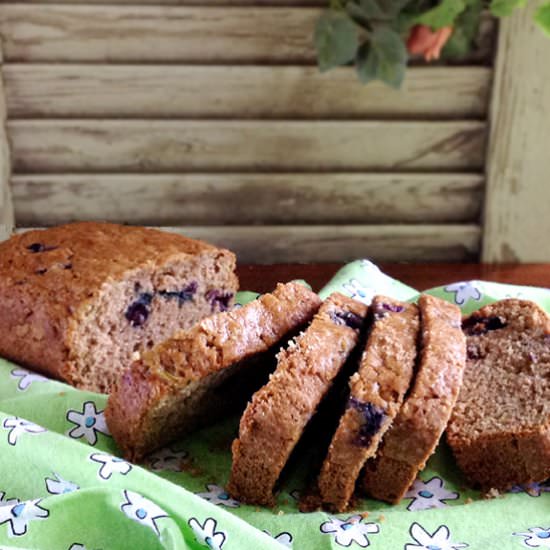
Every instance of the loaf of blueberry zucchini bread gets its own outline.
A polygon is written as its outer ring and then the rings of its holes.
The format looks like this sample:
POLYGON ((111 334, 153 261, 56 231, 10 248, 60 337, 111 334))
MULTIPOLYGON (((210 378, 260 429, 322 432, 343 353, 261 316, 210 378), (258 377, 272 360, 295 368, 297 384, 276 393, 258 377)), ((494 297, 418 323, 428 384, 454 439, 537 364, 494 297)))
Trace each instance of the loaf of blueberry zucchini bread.
POLYGON ((19 234, 0 244, 0 356, 65 381, 79 388, 107 393, 135 354, 152 347, 178 330, 190 327, 206 316, 231 308, 238 285, 235 269, 235 255, 229 251, 177 235, 144 228, 102 223, 85 222, 19 234))

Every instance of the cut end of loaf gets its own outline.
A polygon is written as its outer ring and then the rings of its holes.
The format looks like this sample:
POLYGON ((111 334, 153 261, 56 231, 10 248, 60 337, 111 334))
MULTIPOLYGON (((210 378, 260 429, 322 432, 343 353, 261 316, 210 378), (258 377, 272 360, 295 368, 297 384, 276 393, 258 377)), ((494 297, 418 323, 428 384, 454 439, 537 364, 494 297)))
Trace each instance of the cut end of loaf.
POLYGON ((116 380, 138 354, 145 352, 180 330, 188 329, 205 317, 232 307, 238 283, 233 271, 234 265, 232 257, 221 252, 215 254, 205 253, 193 258, 184 257, 178 258, 160 266, 150 266, 129 272, 123 280, 106 282, 98 295, 81 307, 73 323, 73 330, 70 334, 69 361, 65 373, 70 383, 80 388, 107 394, 116 380))
POLYGON ((463 472, 473 484, 485 490, 494 489, 506 490, 513 485, 546 480, 550 474, 550 317, 535 304, 529 301, 510 299, 486 306, 463 320, 463 324, 467 339, 467 365, 462 389, 447 431, 447 439, 463 472))
POLYGON ((109 398, 106 414, 108 424, 117 443, 129 458, 136 460, 201 426, 210 423, 227 413, 241 397, 248 398, 266 379, 262 376, 271 365, 270 352, 280 340, 310 320, 321 304, 318 296, 303 286, 295 283, 278 286, 274 293, 264 295, 243 307, 214 315, 167 340, 143 356, 141 361, 128 370, 109 398))

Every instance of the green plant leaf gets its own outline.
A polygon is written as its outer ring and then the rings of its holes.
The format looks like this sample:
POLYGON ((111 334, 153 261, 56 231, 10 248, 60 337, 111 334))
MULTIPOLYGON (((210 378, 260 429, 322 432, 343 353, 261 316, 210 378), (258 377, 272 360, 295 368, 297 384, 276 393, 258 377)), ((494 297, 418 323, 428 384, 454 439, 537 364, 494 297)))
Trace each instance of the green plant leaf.
POLYGON ((439 29, 444 27, 453 25, 458 16, 465 10, 467 6, 465 0, 442 0, 438 5, 422 14, 416 18, 416 23, 426 25, 434 29, 439 29))
POLYGON ((325 71, 340 65, 343 65, 353 60, 356 54, 359 45, 358 30, 353 21, 344 13, 333 11, 326 11, 318 20, 315 30, 314 39, 317 52, 318 64, 321 71, 325 71))
POLYGON ((444 58, 460 58, 464 57, 471 51, 478 36, 481 17, 484 7, 484 0, 468 0, 468 5, 465 11, 460 14, 455 22, 453 33, 444 48, 442 54, 444 58))
POLYGON ((535 20, 538 25, 550 36, 550 2, 546 2, 538 8, 535 14, 535 20))
POLYGON ((490 6, 490 10, 493 15, 497 17, 502 17, 511 15, 513 11, 517 8, 525 5, 526 0, 491 0, 490 6))
POLYGON ((377 27, 371 35, 369 41, 364 43, 359 49, 356 62, 357 72, 360 80, 364 83, 377 79, 395 88, 399 88, 403 82, 408 57, 406 48, 402 38, 398 33, 387 27, 377 27))

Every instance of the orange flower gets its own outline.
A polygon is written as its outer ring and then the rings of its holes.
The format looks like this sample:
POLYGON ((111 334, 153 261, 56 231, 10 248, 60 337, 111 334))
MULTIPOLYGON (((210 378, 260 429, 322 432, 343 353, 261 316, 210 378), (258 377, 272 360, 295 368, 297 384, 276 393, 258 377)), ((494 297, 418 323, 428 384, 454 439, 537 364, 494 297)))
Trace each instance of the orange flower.
POLYGON ((436 31, 432 31, 431 28, 425 25, 415 25, 412 29, 407 42, 407 47, 409 52, 414 55, 423 55, 426 61, 431 61, 439 58, 442 49, 452 34, 453 30, 451 26, 441 28, 436 31))

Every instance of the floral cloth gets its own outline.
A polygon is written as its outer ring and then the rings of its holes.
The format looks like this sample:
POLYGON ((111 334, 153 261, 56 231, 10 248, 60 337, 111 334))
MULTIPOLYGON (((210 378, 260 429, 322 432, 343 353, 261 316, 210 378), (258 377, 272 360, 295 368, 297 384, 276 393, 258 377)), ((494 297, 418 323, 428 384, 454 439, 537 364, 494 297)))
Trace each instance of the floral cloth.
MULTIPOLYGON (((340 549, 427 550, 550 548, 550 485, 543 483, 516 488, 494 500, 483 500, 478 492, 467 489, 446 446, 442 444, 400 504, 393 506, 371 500, 359 500, 356 509, 348 514, 300 513, 296 506, 316 457, 306 455, 284 481, 274 509, 243 505, 228 495, 224 489, 231 466, 230 448, 239 420, 232 417, 150 456, 144 465, 133 465, 121 459, 104 420, 106 396, 79 391, 0 359, 0 549, 21 548, 45 550, 152 549, 213 550, 336 550, 340 549)), ((367 302, 377 293, 414 301, 418 292, 381 273, 374 264, 362 259, 343 268, 320 294, 324 297, 337 290, 367 302)), ((500 285, 479 281, 456 282, 429 292, 460 305, 467 313, 495 300, 512 296, 533 299, 550 312, 550 290, 500 285)), ((238 301, 242 304, 255 297, 255 293, 242 293, 238 301)))

